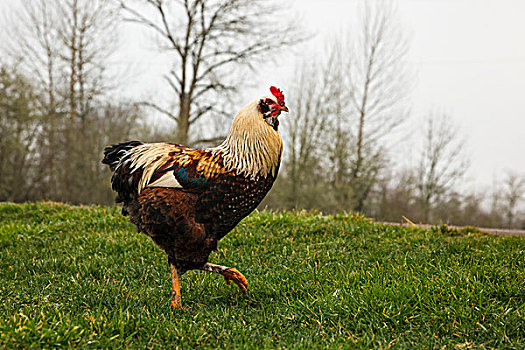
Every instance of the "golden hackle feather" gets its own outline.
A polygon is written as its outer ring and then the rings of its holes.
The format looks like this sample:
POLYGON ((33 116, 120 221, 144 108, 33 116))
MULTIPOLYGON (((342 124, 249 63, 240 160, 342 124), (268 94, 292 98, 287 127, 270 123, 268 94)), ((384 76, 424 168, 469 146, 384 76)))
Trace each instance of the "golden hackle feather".
POLYGON ((258 109, 258 101, 257 99, 240 110, 234 120, 229 133, 225 141, 217 147, 208 149, 215 155, 220 154, 223 156, 224 164, 227 170, 236 172, 239 175, 243 175, 253 179, 260 175, 265 177, 269 174, 275 176, 279 165, 282 152, 283 144, 279 131, 272 128, 262 118, 258 109))

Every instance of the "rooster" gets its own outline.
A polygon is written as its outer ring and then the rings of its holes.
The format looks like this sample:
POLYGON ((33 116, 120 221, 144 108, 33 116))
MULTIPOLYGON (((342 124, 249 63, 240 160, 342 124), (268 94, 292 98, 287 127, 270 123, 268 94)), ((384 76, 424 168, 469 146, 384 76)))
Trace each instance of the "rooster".
POLYGON ((171 307, 181 308, 180 277, 187 271, 196 269, 222 274, 229 285, 232 280, 246 293, 248 286, 246 278, 235 268, 208 263, 209 254, 217 248, 218 241, 234 228, 240 221, 255 209, 272 187, 279 169, 283 144, 278 128, 279 124, 278 116, 283 112, 288 112, 282 91, 272 86, 270 90, 272 95, 256 99, 241 109, 234 119, 228 135, 222 144, 214 148, 194 149, 171 143, 144 143, 136 140, 105 147, 103 163, 108 165, 113 173, 112 188, 117 193, 116 202, 123 203, 122 214, 128 216, 139 232, 146 233, 167 255, 171 271, 172 287, 171 307))

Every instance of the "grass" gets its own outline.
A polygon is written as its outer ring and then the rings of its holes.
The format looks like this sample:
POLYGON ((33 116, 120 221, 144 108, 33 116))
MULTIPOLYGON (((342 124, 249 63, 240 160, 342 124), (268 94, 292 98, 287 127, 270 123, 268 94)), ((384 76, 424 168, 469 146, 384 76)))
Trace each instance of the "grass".
POLYGON ((227 286, 219 275, 190 270, 182 279, 183 310, 172 310, 168 306, 171 293, 167 257, 144 235, 138 234, 115 207, 80 207, 47 203, 30 204, 0 204, 0 348, 82 347, 89 348, 123 347, 138 348, 301 348, 444 348, 457 349, 488 348, 525 349, 525 239, 518 237, 497 237, 467 232, 449 232, 441 228, 429 230, 375 224, 357 215, 322 216, 317 214, 260 212, 250 216, 222 241, 210 261, 236 267, 249 279, 250 291, 245 296, 235 285, 227 286))

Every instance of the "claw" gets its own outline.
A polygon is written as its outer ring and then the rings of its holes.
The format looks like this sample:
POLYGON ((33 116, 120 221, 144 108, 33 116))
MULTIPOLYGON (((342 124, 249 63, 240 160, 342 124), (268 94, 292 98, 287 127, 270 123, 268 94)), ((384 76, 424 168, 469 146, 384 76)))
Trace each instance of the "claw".
POLYGON ((224 277, 227 284, 230 285, 231 281, 235 283, 240 287, 243 292, 247 292, 248 288, 248 283, 246 279, 237 269, 233 268, 229 268, 220 273, 224 276, 224 277))

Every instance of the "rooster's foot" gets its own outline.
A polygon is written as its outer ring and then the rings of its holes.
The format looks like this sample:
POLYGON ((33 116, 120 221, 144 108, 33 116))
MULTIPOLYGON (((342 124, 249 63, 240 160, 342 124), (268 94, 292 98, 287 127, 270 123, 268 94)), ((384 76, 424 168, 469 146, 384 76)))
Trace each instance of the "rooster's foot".
POLYGON ((242 291, 247 292, 248 288, 248 283, 245 277, 237 269, 229 267, 214 264, 210 263, 207 263, 199 269, 206 271, 217 273, 223 275, 228 285, 232 280, 240 287, 242 291))
POLYGON ((225 279, 227 284, 229 285, 231 281, 233 281, 240 287, 243 292, 247 292, 248 288, 248 283, 244 275, 234 268, 229 268, 219 273, 221 273, 224 277, 225 279))

